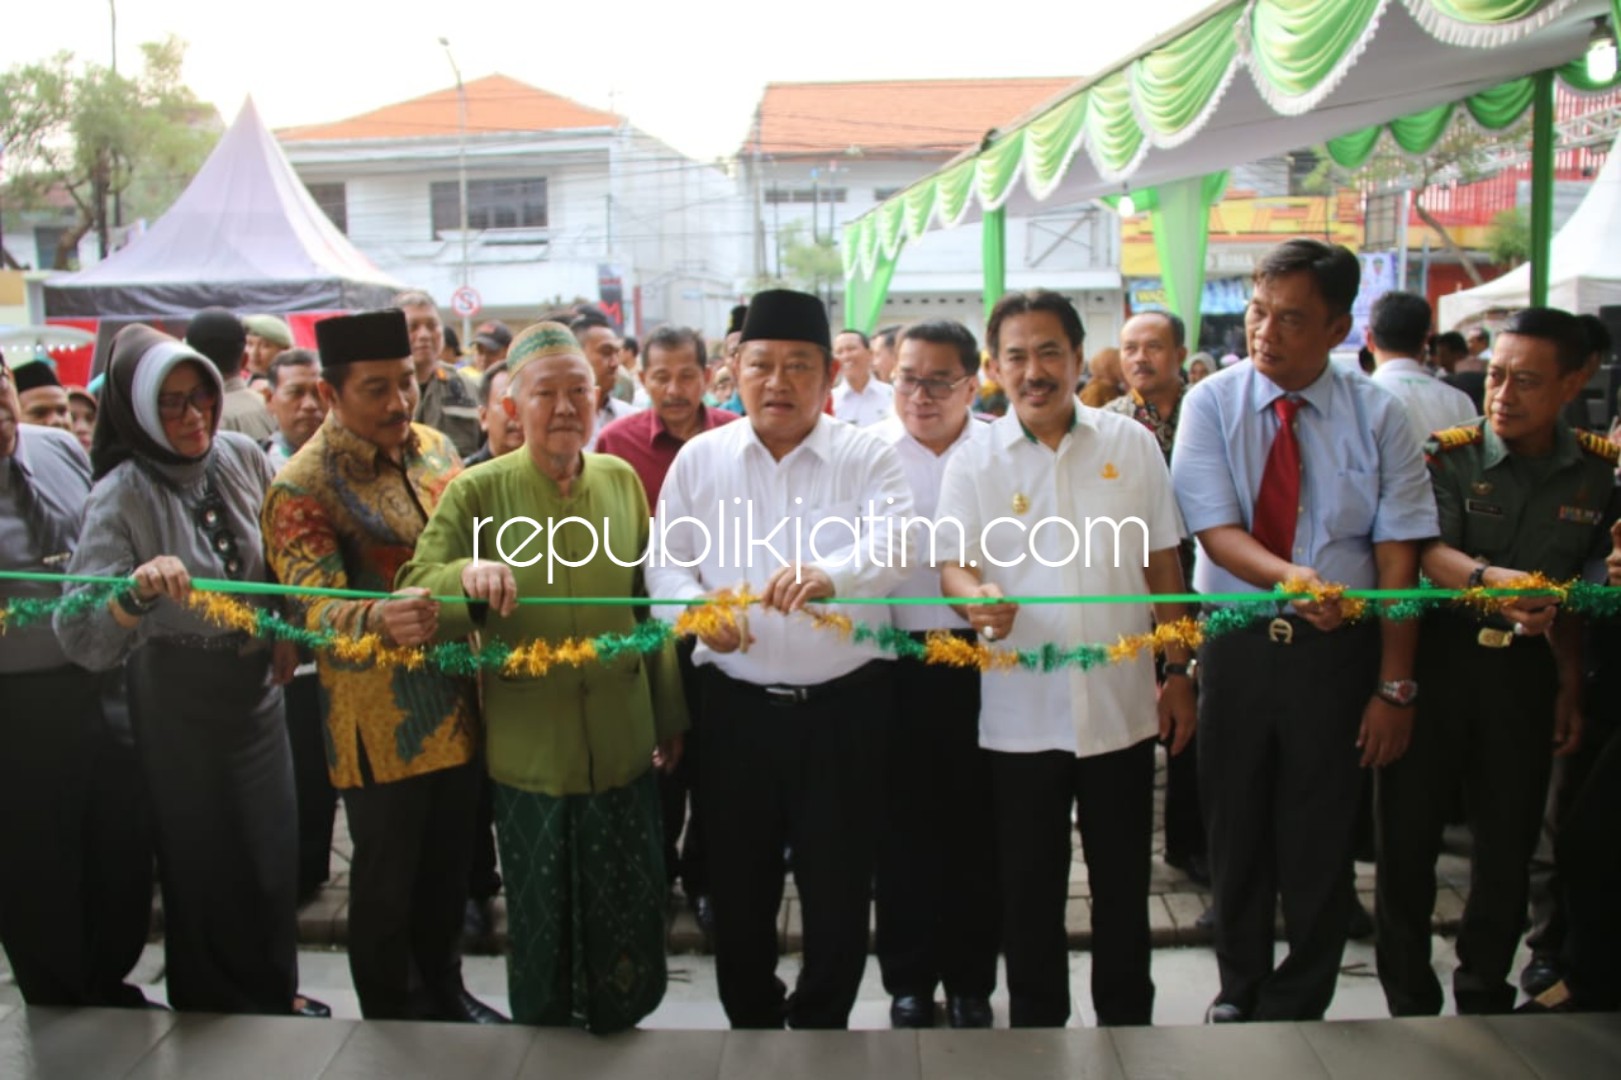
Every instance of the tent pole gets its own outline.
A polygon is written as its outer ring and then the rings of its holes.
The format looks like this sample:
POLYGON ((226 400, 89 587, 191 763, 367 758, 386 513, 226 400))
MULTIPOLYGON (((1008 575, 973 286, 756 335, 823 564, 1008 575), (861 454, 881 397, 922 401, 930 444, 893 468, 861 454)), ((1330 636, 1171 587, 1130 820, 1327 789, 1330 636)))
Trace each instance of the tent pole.
POLYGON ((1005 208, 999 208, 984 214, 982 221, 982 258, 984 285, 984 315, 987 322, 993 308, 1006 291, 1006 231, 1005 208))
POLYGON ((1535 74, 1532 127, 1530 302, 1531 306, 1545 306, 1548 302, 1553 211, 1554 161, 1554 71, 1546 70, 1535 74))

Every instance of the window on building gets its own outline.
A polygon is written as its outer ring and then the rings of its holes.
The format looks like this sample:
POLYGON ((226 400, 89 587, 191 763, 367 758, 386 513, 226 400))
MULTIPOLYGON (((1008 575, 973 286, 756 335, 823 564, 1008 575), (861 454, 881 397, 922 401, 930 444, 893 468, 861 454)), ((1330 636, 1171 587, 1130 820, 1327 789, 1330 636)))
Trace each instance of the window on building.
POLYGON ((56 259, 59 245, 66 231, 65 226, 35 226, 33 231, 37 256, 36 269, 49 269, 56 268, 56 259))
POLYGON ((305 184, 308 192, 319 207, 340 232, 347 234, 347 219, 346 186, 342 181, 333 183, 315 183, 305 184))
POLYGON ((901 192, 903 189, 897 186, 891 187, 879 187, 874 189, 874 199, 878 202, 883 202, 888 200, 901 192))
MULTIPOLYGON (((467 218, 469 230, 523 228, 545 228, 548 224, 545 177, 524 179, 470 180, 467 184, 467 218)), ((460 229, 460 194, 458 181, 444 181, 431 184, 432 226, 434 235, 460 229)))
POLYGON ((816 187, 789 188, 774 186, 764 193, 764 201, 769 204, 784 204, 801 203, 805 204, 842 203, 846 201, 848 189, 842 188, 816 187))

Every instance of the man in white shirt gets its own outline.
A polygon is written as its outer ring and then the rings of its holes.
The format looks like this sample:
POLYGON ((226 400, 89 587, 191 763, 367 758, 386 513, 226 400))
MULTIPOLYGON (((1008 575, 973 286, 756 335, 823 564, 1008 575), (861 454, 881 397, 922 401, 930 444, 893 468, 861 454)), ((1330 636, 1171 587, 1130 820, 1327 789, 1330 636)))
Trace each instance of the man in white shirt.
POLYGON ((842 381, 832 389, 834 416, 857 426, 869 426, 893 414, 895 394, 893 388, 873 375, 873 355, 866 335, 857 330, 845 329, 835 337, 833 347, 833 357, 842 375, 842 381))
POLYGON ((742 329, 737 380, 747 419, 701 434, 682 446, 660 494, 646 579, 654 599, 692 599, 745 588, 762 599, 743 621, 702 634, 692 658, 700 673, 705 746, 701 765, 719 994, 733 1028, 844 1028, 857 994, 866 959, 870 887, 882 800, 884 742, 894 703, 893 663, 881 649, 816 627, 802 610, 807 604, 875 628, 889 625, 884 606, 839 604, 838 598, 884 597, 901 581, 906 569, 905 523, 914 503, 895 451, 871 434, 824 416, 822 406, 837 372, 822 301, 805 293, 770 289, 753 297, 742 329), (804 928, 804 963, 792 997, 775 974, 783 877, 782 850, 791 841, 804 928))
MULTIPOLYGON (((999 936, 988 757, 978 742, 980 685, 978 672, 902 658, 896 666, 897 697, 904 705, 892 718, 886 819, 883 824, 876 881, 877 954, 885 987, 892 997, 891 1024, 898 1028, 933 1028, 936 987, 945 985, 948 1023, 954 1028, 991 1026, 999 936)), ((894 381, 898 413, 871 427, 872 432, 896 450, 910 487, 919 520, 933 517, 946 464, 958 450, 988 435, 990 427, 971 418, 970 409, 978 386, 979 351, 973 333, 954 320, 916 323, 900 332, 894 381)), ((947 606, 914 604, 893 607, 893 624, 921 643, 931 631, 974 640, 969 624, 947 606)), ((928 530, 920 527, 911 536, 911 570, 892 597, 941 597, 939 573, 931 564, 928 530)))
MULTIPOLYGON (((1186 649, 1169 649, 1165 687, 1156 700, 1154 661, 1149 655, 1087 671, 1002 670, 982 676, 981 744, 990 751, 1003 913, 1002 932, 1013 1026, 1063 1027, 1071 1014, 1065 922, 1071 852, 1071 812, 1080 830, 1092 892, 1094 1004, 1100 1025, 1149 1025, 1154 997, 1148 915, 1155 739, 1165 737, 1178 754, 1193 734, 1195 710, 1186 649)), ((1038 291, 1003 296, 989 318, 986 338, 1015 411, 953 457, 943 479, 936 520, 944 595, 961 598, 1179 593, 1185 590, 1178 549, 1183 533, 1164 459, 1153 436, 1132 418, 1083 406, 1075 399, 1084 331, 1072 303, 1057 293, 1038 291)), ((958 608, 982 637, 1017 649, 1111 643, 1189 613, 1179 604, 1138 605, 977 603, 958 608)))
POLYGON ((615 396, 614 390, 619 370, 620 338, 606 318, 598 314, 588 313, 576 317, 569 324, 595 374, 597 386, 597 421, 592 433, 584 448, 587 453, 595 451, 597 438, 605 427, 614 420, 641 411, 638 407, 615 396))
POLYGON ((1431 322, 1431 307, 1423 297, 1407 292, 1393 291, 1382 294, 1374 303, 1369 314, 1368 339, 1377 365, 1371 379, 1400 400, 1414 432, 1421 444, 1437 431, 1468 423, 1478 415, 1467 394, 1429 374, 1416 359, 1422 351, 1431 322))

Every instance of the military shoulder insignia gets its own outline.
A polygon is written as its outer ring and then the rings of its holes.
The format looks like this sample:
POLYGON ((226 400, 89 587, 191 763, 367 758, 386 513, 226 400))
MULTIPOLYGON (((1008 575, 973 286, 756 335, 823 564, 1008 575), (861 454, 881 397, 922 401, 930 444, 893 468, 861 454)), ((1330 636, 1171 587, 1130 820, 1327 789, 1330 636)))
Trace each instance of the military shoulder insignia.
POLYGON ((1483 429, 1479 426, 1457 426, 1432 433, 1431 438, 1440 450, 1453 450, 1483 442, 1483 429))
POLYGON ((1581 448, 1587 454, 1604 459, 1612 465, 1621 464, 1621 445, 1588 431, 1579 430, 1574 433, 1581 448))

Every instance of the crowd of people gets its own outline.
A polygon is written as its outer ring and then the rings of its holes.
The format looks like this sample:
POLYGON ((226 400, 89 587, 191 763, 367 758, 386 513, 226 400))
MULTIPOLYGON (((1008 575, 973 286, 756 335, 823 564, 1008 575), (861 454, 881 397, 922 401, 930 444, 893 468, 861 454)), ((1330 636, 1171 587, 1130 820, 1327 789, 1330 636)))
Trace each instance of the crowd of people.
POLYGON ((4 598, 59 601, 53 620, 8 630, 0 650, 0 940, 30 1004, 142 1006, 127 976, 147 934, 155 852, 171 1006, 208 1012, 328 1014, 298 989, 296 911, 324 882, 337 801, 354 840, 346 946, 365 1017, 507 1023, 462 985, 463 932, 490 934, 489 898, 506 890, 511 1021, 612 1032, 636 1025, 663 999, 668 901, 678 883, 714 948, 721 1005, 734 1028, 844 1028, 867 964, 870 915, 893 1025, 952 1027, 989 1027, 1000 955, 1013 1027, 1061 1027, 1072 1017, 1066 920, 1076 830, 1092 893, 1092 1004, 1102 1025, 1150 1025, 1155 1001, 1148 912, 1157 745, 1169 755, 1165 859, 1209 885, 1220 986, 1208 1022, 1320 1019, 1331 1004, 1356 904, 1354 859, 1377 858, 1377 970, 1393 1016, 1441 1011, 1429 931, 1443 827, 1466 820, 1474 847, 1452 991, 1459 1013, 1508 1012, 1537 846, 1554 871, 1527 978, 1531 1009, 1621 1008, 1621 942, 1605 905, 1621 875, 1613 693, 1597 659, 1607 638, 1546 593, 1404 619, 1351 618, 1330 589, 1513 588, 1529 574, 1621 582, 1617 446, 1566 421, 1609 341, 1570 313, 1538 307, 1511 316, 1481 356, 1480 400, 1437 375, 1424 299, 1387 293, 1369 317, 1372 379, 1329 359, 1350 329, 1359 264, 1344 248, 1294 239, 1260 260, 1246 317, 1247 360, 1190 359, 1181 319, 1140 312, 1088 366, 1083 323, 1069 299, 1041 289, 1001 297, 983 332, 935 319, 868 334, 832 327, 817 297, 769 289, 738 308, 713 354, 698 330, 664 326, 637 343, 585 304, 518 331, 487 322, 460 359, 430 295, 407 291, 388 309, 320 320, 310 350, 278 318, 200 311, 182 341, 136 325, 117 334, 96 395, 68 392, 43 362, 0 368, 0 568, 33 575, 0 583, 4 598), (696 634, 537 671, 465 675, 257 638, 188 604, 195 578, 284 585, 241 598, 306 628, 399 647, 598 640, 709 601, 732 615, 697 621, 696 634), (1256 618, 1199 646, 1169 633, 1161 655, 1090 667, 949 666, 880 645, 889 630, 927 648, 1059 649, 1139 635, 1286 585, 1302 598, 1247 606, 1256 618), (805 956, 794 988, 776 974, 785 874, 798 884, 805 956), (1142 597, 1141 603, 1027 603, 1031 597, 1142 597), (84 577, 129 581, 104 604, 84 577), (1274 918, 1280 903, 1287 949, 1274 958, 1274 918))

